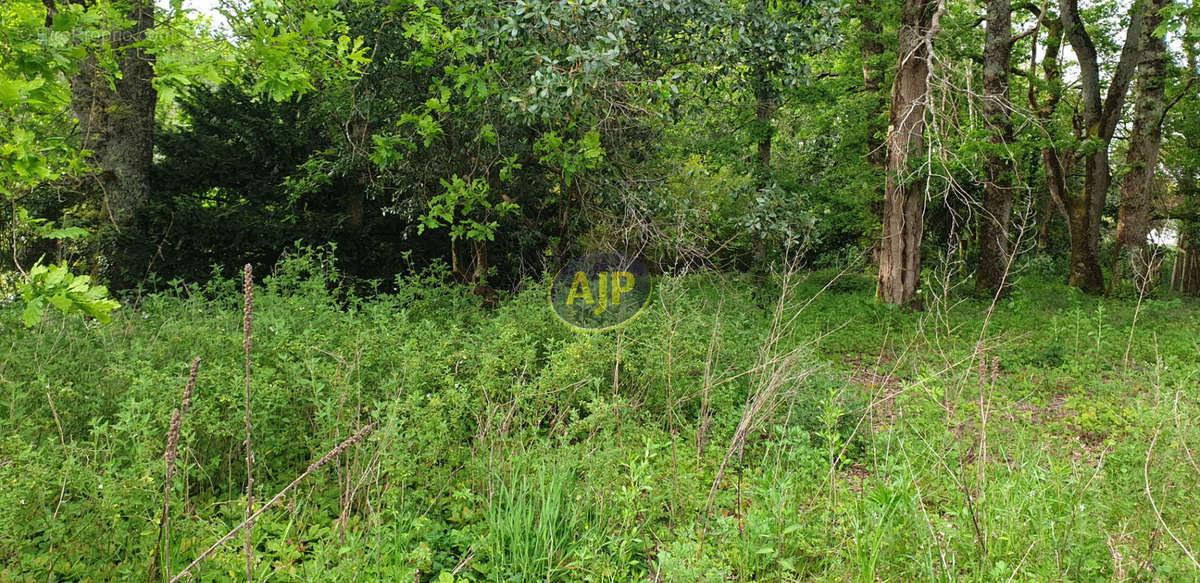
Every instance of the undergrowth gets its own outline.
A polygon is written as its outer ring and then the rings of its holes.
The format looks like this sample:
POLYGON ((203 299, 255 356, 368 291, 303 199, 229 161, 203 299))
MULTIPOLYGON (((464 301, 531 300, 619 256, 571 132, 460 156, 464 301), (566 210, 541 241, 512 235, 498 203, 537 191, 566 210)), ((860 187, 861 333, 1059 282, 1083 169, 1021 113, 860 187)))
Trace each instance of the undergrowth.
MULTIPOLYGON (((255 293, 252 398, 257 500, 264 501, 369 422, 376 430, 320 468, 255 521, 252 537, 255 580, 316 581, 1187 581, 1197 577, 1200 525, 1197 515, 1197 303, 1183 299, 1098 299, 1034 277, 1021 281, 984 326, 988 303, 963 296, 925 313, 905 313, 874 302, 869 278, 830 272, 779 274, 763 289, 737 276, 695 275, 659 280, 651 308, 625 328, 591 335, 573 332, 556 321, 535 281, 488 309, 468 290, 441 284, 436 273, 398 280, 396 294, 362 298, 344 290, 330 255, 302 252, 280 264, 255 293)), ((164 485, 170 485, 170 572, 177 573, 245 516, 241 282, 216 278, 211 283, 138 298, 106 325, 53 315, 26 331, 14 306, 0 311, 6 341, 0 374, 0 581, 146 580, 158 558, 164 485), (203 361, 179 435, 176 477, 164 484, 163 454, 173 410, 194 357, 203 361)), ((245 580, 243 553, 236 542, 220 548, 191 572, 203 581, 245 580)))

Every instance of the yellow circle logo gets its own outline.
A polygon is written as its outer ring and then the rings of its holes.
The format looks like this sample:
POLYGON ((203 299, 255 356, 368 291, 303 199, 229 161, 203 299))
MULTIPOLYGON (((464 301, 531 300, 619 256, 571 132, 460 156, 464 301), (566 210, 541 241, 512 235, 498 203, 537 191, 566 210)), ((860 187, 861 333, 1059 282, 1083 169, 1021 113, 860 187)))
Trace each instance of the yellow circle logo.
POLYGON ((653 285, 649 272, 639 259, 618 253, 595 253, 582 256, 566 264, 556 275, 547 294, 550 306, 559 319, 573 329, 590 332, 614 329, 632 320, 648 305, 653 285))

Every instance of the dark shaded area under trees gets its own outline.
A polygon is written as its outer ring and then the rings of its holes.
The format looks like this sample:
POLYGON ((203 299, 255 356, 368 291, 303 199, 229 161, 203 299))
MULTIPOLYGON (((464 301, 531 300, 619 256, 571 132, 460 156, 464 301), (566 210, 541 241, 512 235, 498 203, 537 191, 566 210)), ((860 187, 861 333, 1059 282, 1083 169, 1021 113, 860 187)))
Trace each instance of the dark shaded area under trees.
MULTIPOLYGON (((281 33, 319 29, 298 7, 264 17, 277 35, 263 38, 255 20, 232 27, 242 48, 203 34, 157 48, 155 24, 140 1, 112 7, 132 16, 111 43, 79 46, 86 56, 69 78, 79 146, 93 166, 87 171, 13 191, 13 235, 6 243, 16 265, 65 258, 115 288, 158 289, 172 281, 202 281, 243 262, 267 269, 297 244, 335 246, 343 273, 363 289, 390 290, 395 276, 442 265, 445 276, 480 288, 513 289, 570 257, 600 247, 642 254, 658 272, 696 268, 763 272, 787 257, 813 266, 835 265, 857 257, 878 269, 880 300, 920 305, 922 265, 959 262, 955 271, 987 297, 1012 284, 1010 274, 1035 256, 1050 257, 1071 283, 1092 293, 1196 279, 1190 266, 1199 157, 1195 148, 1196 9, 1170 0, 1138 2, 1120 23, 1110 5, 863 1, 844 9, 826 2, 340 4, 320 22, 357 41, 358 53, 300 53, 281 33), (190 79, 170 74, 180 52, 219 63, 258 43, 299 54, 290 69, 271 69, 261 50, 242 65, 190 79), (21 211, 36 221, 82 226, 95 234, 82 242, 22 235, 21 211), (118 57, 115 85, 88 50, 102 46, 118 57), (1174 231, 1179 250, 1146 246, 1150 229, 1174 231), (167 87, 155 116, 155 87, 167 87)), ((85 23, 93 6, 47 3, 47 30, 85 23)))

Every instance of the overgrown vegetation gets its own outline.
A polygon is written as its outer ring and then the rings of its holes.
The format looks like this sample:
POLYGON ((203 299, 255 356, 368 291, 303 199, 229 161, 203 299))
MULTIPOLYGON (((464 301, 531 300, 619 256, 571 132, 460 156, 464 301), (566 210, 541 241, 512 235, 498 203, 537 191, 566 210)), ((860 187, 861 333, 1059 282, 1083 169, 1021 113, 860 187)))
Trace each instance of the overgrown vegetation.
POLYGON ((1200 276, 1200 3, 1190 0, 211 0, 3 0, 0 15, 0 356, 0 581, 413 581, 417 583, 596 581, 1200 581, 1196 402, 1200 276))
MULTIPOLYGON (((254 521, 254 580, 543 581, 999 581, 1188 580, 1195 575, 1200 523, 1192 511, 1197 493, 1196 300, 1183 298, 1098 299, 1027 270, 1009 301, 994 307, 948 289, 926 313, 905 312, 874 302, 871 278, 833 271, 778 273, 757 287, 741 276, 695 275, 659 280, 652 308, 626 328, 588 336, 562 327, 545 304, 544 287, 532 281, 492 310, 433 272, 396 281, 397 293, 363 298, 344 285, 331 254, 298 253, 264 276, 255 295, 252 396, 256 500, 266 501, 326 453, 371 422, 375 431, 321 466, 254 521)), ((178 436, 177 470, 171 483, 169 573, 180 570, 244 518, 242 281, 220 278, 141 297, 106 325, 53 314, 27 331, 15 305, 2 311, 7 345, 0 363, 0 580, 145 580, 158 559, 168 429, 193 358, 203 360, 178 436)), ((191 570, 201 581, 240 580, 245 576, 241 544, 231 541, 191 570)))

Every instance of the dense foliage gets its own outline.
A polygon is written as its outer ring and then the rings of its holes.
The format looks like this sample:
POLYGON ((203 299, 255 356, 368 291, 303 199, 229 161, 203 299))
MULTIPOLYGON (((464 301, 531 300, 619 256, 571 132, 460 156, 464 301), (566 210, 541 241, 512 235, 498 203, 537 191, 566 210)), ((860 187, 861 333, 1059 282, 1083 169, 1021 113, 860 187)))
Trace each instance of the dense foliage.
MULTIPOLYGON (((1163 526, 1191 548, 1200 537, 1194 501, 1196 302, 1097 300, 1035 274, 1024 278, 1010 302, 991 315, 988 350, 974 359, 988 304, 970 299, 920 316, 875 304, 869 278, 825 272, 770 280, 756 293, 747 279, 694 276, 661 280, 653 309, 624 329, 587 336, 567 330, 545 307, 544 290, 533 284, 490 311, 466 290, 423 278, 398 280, 396 293, 369 299, 328 293, 344 282, 328 254, 302 254, 279 265, 255 293, 253 398, 257 489, 265 500, 369 419, 380 423, 374 434, 284 497, 254 528, 255 579, 447 581, 661 581, 924 580, 1187 580, 1194 567, 1163 526), (777 396, 738 442, 751 397, 774 390, 777 396)), ((145 296, 137 312, 121 310, 109 326, 54 316, 25 333, 14 309, 5 310, 6 346, 0 376, 4 437, 0 447, 0 579, 9 580, 143 579, 157 558, 166 432, 194 355, 203 360, 179 441, 179 475, 174 479, 170 544, 174 573, 243 518, 241 280, 214 279, 206 285, 145 296)), ((242 577, 241 546, 231 542, 197 568, 200 580, 236 580, 242 577)))
MULTIPOLYGON (((261 0, 229 5, 220 25, 176 2, 141 29, 142 0, 60 5, 23 0, 5 7, 3 115, 7 118, 2 179, 13 232, 2 243, 12 258, 10 286, 31 263, 59 261, 117 288, 162 289, 169 281, 203 282, 217 265, 226 276, 244 262, 268 268, 296 241, 338 244, 345 274, 364 290, 443 261, 458 281, 507 289, 556 267, 577 252, 604 248, 639 252, 663 271, 700 268, 762 272, 786 256, 802 256, 810 265, 834 265, 858 255, 893 266, 885 209, 906 184, 920 185, 921 214, 905 219, 925 227, 904 255, 963 262, 963 277, 982 264, 980 292, 998 290, 995 269, 1031 252, 1062 258, 1062 276, 1088 291, 1098 290, 1069 265, 1105 266, 1113 279, 1108 291, 1149 291, 1159 279, 1188 294, 1196 277, 1170 246, 1144 249, 1138 236, 1154 227, 1181 249, 1190 249, 1196 168, 1189 111, 1196 109, 1196 8, 1161 0, 1124 22, 1113 3, 1099 2, 1081 12, 1001 2, 986 9, 1008 26, 1008 40, 996 40, 975 2, 936 2, 937 24, 929 28, 928 74, 912 97, 931 148, 898 165, 900 129, 887 103, 893 87, 910 87, 911 54, 898 50, 908 8, 890 0, 845 5, 821 1, 533 2, 314 0, 294 4, 261 0), (1088 137, 1089 95, 1073 94, 1078 69, 1063 52, 1078 40, 1093 45, 1100 87, 1115 75, 1103 120, 1145 121, 1115 136, 1088 137), (93 112, 141 108, 124 54, 141 50, 154 69, 141 81, 157 103, 152 140, 132 133, 117 116, 93 112), (68 239, 38 233, 35 222, 81 228, 68 239), (1163 68, 1146 67, 1156 38, 1165 38, 1163 68), (1107 154, 1103 174, 1093 162, 1098 143, 1107 154), (1076 17, 1086 25, 1086 39, 1073 32, 1076 17), (1127 253, 1135 273, 1121 270, 1127 253), (1094 196, 1098 180, 1112 187, 1094 196), (1159 117, 1142 115, 1157 102, 1159 117)), ((904 261, 909 291, 919 294, 920 262, 904 261)))
POLYGON ((4 0, 0 11, 0 332, 0 581, 197 580, 593 581, 1189 581, 1198 574, 1196 332, 1200 278, 1200 9, 1194 0, 853 0, 222 0, 203 13, 184 0, 4 0), (654 277, 650 303, 633 322, 591 335, 563 326, 547 303, 549 280, 576 257, 636 256, 654 277))

